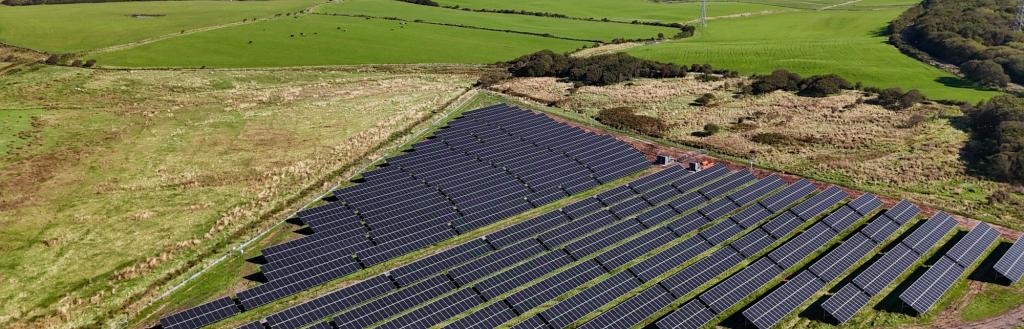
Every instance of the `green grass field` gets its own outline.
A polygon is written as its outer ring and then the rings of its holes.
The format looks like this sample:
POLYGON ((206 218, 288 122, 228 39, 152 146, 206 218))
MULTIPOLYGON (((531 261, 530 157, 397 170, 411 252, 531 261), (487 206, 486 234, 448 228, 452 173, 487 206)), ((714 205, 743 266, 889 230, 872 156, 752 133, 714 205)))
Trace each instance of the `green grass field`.
POLYGON ((473 12, 417 5, 393 0, 347 0, 340 3, 323 6, 318 9, 319 12, 353 15, 363 15, 379 17, 395 17, 411 21, 419 19, 428 22, 483 27, 494 29, 549 34, 559 37, 588 40, 610 41, 616 38, 634 39, 651 38, 661 33, 669 37, 679 32, 677 29, 651 26, 604 22, 585 21, 533 16, 473 12))
POLYGON ((713 21, 708 28, 692 38, 635 48, 628 51, 632 55, 655 60, 688 64, 693 63, 709 63, 717 67, 739 71, 744 74, 767 73, 777 68, 786 68, 802 74, 821 74, 836 73, 852 81, 860 81, 869 86, 915 88, 934 99, 955 99, 975 101, 990 97, 998 93, 961 87, 966 83, 950 74, 906 56, 886 42, 885 29, 887 22, 900 14, 903 8, 872 11, 806 11, 713 21))
MULTIPOLYGON (((559 1, 539 0, 506 1, 501 0, 438 0, 441 5, 477 9, 502 9, 557 13, 573 17, 601 19, 605 18, 622 21, 642 20, 647 21, 678 22, 682 23, 695 20, 699 17, 699 2, 661 3, 648 0, 563 0, 559 1)), ((744 13, 786 9, 788 8, 766 4, 739 2, 722 2, 709 5, 708 16, 724 16, 744 13)), ((835 0, 823 0, 830 3, 835 0)))
POLYGON ((511 59, 530 52, 545 49, 568 51, 589 43, 526 35, 416 23, 337 16, 306 15, 298 18, 283 19, 221 29, 153 43, 126 50, 103 54, 95 57, 104 65, 143 67, 257 67, 353 64, 450 63, 490 63, 511 59))
POLYGON ((70 4, 25 6, 21 7, 0 6, 0 42, 33 49, 52 52, 76 52, 128 43, 192 29, 238 22, 245 18, 251 19, 272 17, 277 13, 297 12, 320 1, 312 0, 270 0, 266 1, 166 1, 70 4), (165 16, 135 18, 130 15, 164 15, 165 16))

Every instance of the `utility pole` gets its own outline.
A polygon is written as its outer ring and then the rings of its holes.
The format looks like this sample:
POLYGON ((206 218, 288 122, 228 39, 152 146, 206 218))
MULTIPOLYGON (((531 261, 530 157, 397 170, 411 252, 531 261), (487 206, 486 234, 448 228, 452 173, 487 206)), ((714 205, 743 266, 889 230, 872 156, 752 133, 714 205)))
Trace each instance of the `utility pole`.
POLYGON ((1019 2, 1017 15, 1016 18, 1013 29, 1017 32, 1021 32, 1024 31, 1024 0, 1020 0, 1019 2))
MULTIPOLYGON (((706 27, 707 25, 707 10, 708 0, 702 0, 700 11, 699 25, 702 27, 706 27)), ((1018 16, 1018 22, 1022 21, 1021 20, 1021 13, 1019 13, 1018 16)), ((1024 0, 1019 0, 1023 3, 1024 3, 1024 0)))

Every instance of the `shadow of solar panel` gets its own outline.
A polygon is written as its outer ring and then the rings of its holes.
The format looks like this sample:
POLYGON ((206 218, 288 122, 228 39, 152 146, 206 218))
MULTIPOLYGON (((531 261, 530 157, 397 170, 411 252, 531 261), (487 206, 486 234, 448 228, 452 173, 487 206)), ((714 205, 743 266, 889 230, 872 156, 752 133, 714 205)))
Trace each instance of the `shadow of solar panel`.
POLYGON ((552 276, 509 296, 504 301, 520 314, 522 314, 577 287, 606 273, 599 264, 593 261, 586 261, 552 276))
POLYGON ((952 287, 962 274, 964 269, 948 258, 942 257, 938 262, 933 265, 920 277, 916 280, 903 292, 899 295, 899 299, 914 310, 919 314, 924 314, 952 287))
POLYGON ((552 327, 547 324, 539 315, 534 315, 536 316, 532 316, 513 326, 510 328, 521 329, 548 329, 552 327))
POLYGON ((717 245, 742 232, 743 228, 731 221, 722 221, 707 229, 699 233, 698 235, 710 244, 717 245))
POLYGON ((456 289, 455 283, 443 276, 435 276, 408 287, 396 291, 356 307, 334 318, 334 322, 339 328, 359 327, 363 328, 396 315, 419 304, 431 300, 456 289))
POLYGON ((565 215, 558 211, 553 211, 525 221, 516 224, 486 236, 487 240, 492 244, 499 248, 507 246, 516 243, 529 237, 534 236, 563 224, 568 223, 568 219, 565 215))
POLYGON ((908 248, 902 245, 896 245, 884 255, 858 275, 853 278, 852 284, 858 287, 870 296, 874 296, 880 293, 889 285, 893 283, 896 279, 910 268, 920 257, 920 256, 908 248))
POLYGON ((579 328, 629 328, 645 319, 673 302, 675 298, 666 290, 659 285, 655 285, 594 318, 580 326, 579 328))
POLYGON ((805 221, 812 219, 818 216, 848 197, 849 195, 841 189, 833 186, 818 194, 804 202, 792 208, 789 210, 805 221))
POLYGON ((606 211, 602 211, 574 222, 570 227, 557 229, 541 234, 538 239, 542 243, 550 249, 554 249, 563 244, 605 226, 611 225, 614 221, 614 216, 610 213, 606 211))
POLYGON ((516 313, 511 310, 505 303, 498 302, 489 305, 479 310, 474 312, 459 320, 455 321, 446 327, 450 328, 469 329, 485 329, 496 328, 502 324, 516 317, 516 313))
POLYGON ((824 245, 835 236, 835 232, 831 231, 827 226, 820 222, 815 224, 808 229, 782 245, 768 254, 768 258, 772 259, 777 265, 783 268, 787 268, 796 264, 816 250, 824 245))
POLYGON ((338 278, 356 272, 359 268, 352 259, 340 259, 311 268, 307 271, 265 283, 261 285, 240 292, 236 296, 245 309, 252 309, 256 307, 338 278))
POLYGON ((797 201, 806 197, 818 189, 813 184, 806 180, 801 180, 796 182, 779 192, 765 198, 758 203, 773 213, 781 211, 797 201))
POLYGON ((1019 282, 1024 275, 1024 237, 1017 240, 1007 251, 994 266, 994 269, 1001 275, 1013 282, 1019 282))
POLYGON ((332 292, 314 299, 273 314, 266 318, 267 324, 272 328, 296 329, 320 320, 330 315, 341 311, 347 308, 394 290, 396 286, 384 276, 376 276, 352 285, 332 292))
POLYGON ((605 248, 620 242, 644 230, 644 227, 637 222, 632 220, 627 220, 599 230, 583 238, 567 244, 564 248, 576 259, 581 259, 605 248))
POLYGON ((902 224, 906 223, 920 212, 918 208, 906 200, 902 200, 887 211, 885 212, 884 216, 897 223, 902 224))
POLYGON ((540 317, 554 328, 564 328, 581 318, 618 297, 638 287, 641 283, 628 272, 620 272, 597 284, 581 291, 569 298, 556 304, 540 313, 540 317))
POLYGON ((940 212, 922 224, 900 243, 908 247, 921 256, 926 253, 937 243, 951 230, 957 225, 955 220, 946 213, 940 212))
POLYGON ((774 191, 784 186, 785 184, 782 179, 777 176, 773 175, 762 179, 751 185, 741 189, 727 196, 730 200, 734 201, 737 205, 744 205, 764 197, 774 191))
POLYGON ((773 327, 783 318, 794 311, 802 304, 809 299, 818 291, 824 288, 825 284, 810 272, 804 271, 788 281, 743 312, 743 316, 760 329, 768 329, 773 327))
POLYGON ((230 297, 223 297, 184 311, 179 312, 163 318, 160 321, 161 327, 170 329, 187 328, 198 328, 227 318, 239 312, 239 310, 230 297))
POLYGON ((726 311, 782 273, 782 269, 773 264, 770 259, 765 258, 761 258, 698 296, 699 300, 709 307, 714 313, 721 313, 726 311))
POLYGON ((610 250, 600 254, 596 257, 596 261, 599 262, 607 268, 614 269, 626 264, 674 240, 676 236, 672 231, 662 227, 646 233, 638 237, 610 250))
POLYGON ((461 290, 442 298, 419 307, 412 311, 382 324, 378 328, 429 328, 474 307, 483 303, 483 299, 471 290, 461 290))
POLYGON ((475 289, 488 300, 496 297, 556 270, 571 263, 572 259, 568 254, 561 250, 556 250, 525 262, 510 268, 486 279, 475 285, 475 289))
MULTIPOLYGON (((873 241, 862 234, 857 233, 850 236, 836 248, 828 252, 821 258, 816 261, 809 267, 809 271, 825 282, 830 282, 838 278, 860 260, 866 256, 878 245, 873 241)), ((880 221, 891 223, 889 220, 883 219, 880 221)))
POLYGON ((652 256, 629 268, 629 271, 645 282, 649 281, 690 260, 702 253, 708 250, 712 247, 700 237, 694 236, 683 241, 667 249, 652 256))
POLYGON ((847 284, 835 294, 827 299, 822 306, 826 313, 841 324, 848 322, 852 318, 870 301, 871 297, 859 290, 856 286, 847 284))
POLYGON ((453 279, 461 285, 465 285, 484 277, 499 270, 513 265, 526 259, 546 251, 536 240, 526 240, 519 243, 498 250, 452 269, 448 273, 453 279))
POLYGON ((998 233, 989 225, 985 223, 980 223, 952 247, 944 256, 964 268, 969 267, 978 260, 978 259, 998 237, 998 233))
POLYGON ((748 258, 753 256, 769 247, 776 239, 758 228, 747 233, 741 238, 730 244, 730 246, 743 256, 748 258))
POLYGON ((655 208, 641 214, 636 217, 635 219, 646 227, 653 227, 680 214, 676 210, 669 205, 666 204, 655 208))
POLYGON ((487 242, 481 239, 475 239, 463 244, 428 257, 423 258, 409 264, 390 271, 392 278, 401 285, 407 285, 415 281, 422 279, 483 255, 493 250, 487 242))
POLYGON ((700 260, 686 267, 680 271, 660 282, 666 287, 676 296, 684 296, 706 283, 721 273, 738 264, 743 260, 743 257, 730 248, 723 248, 700 260))
POLYGON ((715 318, 715 314, 711 310, 707 308, 698 300, 694 299, 681 306, 681 307, 655 323, 655 327, 659 329, 674 329, 691 328, 693 329, 700 328, 708 324, 715 318))

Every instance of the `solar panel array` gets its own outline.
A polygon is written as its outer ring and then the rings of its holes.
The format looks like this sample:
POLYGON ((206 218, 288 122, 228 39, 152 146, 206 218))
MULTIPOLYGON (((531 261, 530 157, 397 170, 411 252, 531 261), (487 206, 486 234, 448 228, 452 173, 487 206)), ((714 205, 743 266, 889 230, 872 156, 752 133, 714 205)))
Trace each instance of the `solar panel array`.
POLYGON ((910 285, 907 289, 899 295, 899 299, 919 314, 924 314, 956 283, 966 270, 970 266, 978 260, 982 254, 998 237, 998 232, 989 225, 984 223, 980 223, 960 240, 936 263, 926 270, 924 274, 910 285))
MULTIPOLYGON (((881 201, 871 194, 865 194, 835 210, 823 219, 784 243, 766 256, 750 264, 726 279, 713 286, 668 315, 655 323, 658 328, 698 328, 706 325, 717 316, 724 313, 780 275, 789 267, 810 255, 858 220, 881 206, 881 201)), ((802 223, 818 217, 849 196, 837 187, 831 187, 794 207, 747 235, 757 237, 752 239, 740 238, 734 245, 744 241, 761 241, 770 237, 774 241, 782 239, 797 228, 802 223)), ((772 244, 759 242, 766 247, 751 250, 737 246, 735 250, 750 250, 744 253, 744 258, 757 254, 772 244)), ((809 288, 814 283, 808 279, 805 283, 809 288)))
POLYGON ((789 280, 742 312, 743 316, 758 328, 763 329, 775 327, 779 322, 831 282, 838 279, 858 262, 867 256, 883 242, 888 240, 901 227, 920 212, 918 208, 906 202, 901 202, 873 220, 857 232, 852 234, 836 247, 811 264, 808 268, 789 280))
POLYGON ((859 274, 853 278, 851 282, 842 286, 836 294, 826 299, 822 306, 825 312, 840 323, 844 323, 848 321, 862 309, 873 298, 879 294, 905 272, 941 239, 945 235, 956 226, 956 222, 947 214, 940 212, 924 222, 907 236, 859 274))
POLYGON ((1013 282, 1019 282, 1024 275, 1024 236, 1020 237, 1000 259, 995 265, 994 268, 998 273, 1013 282))
POLYGON ((167 329, 190 328, 198 328, 229 317, 237 313, 238 309, 230 298, 224 297, 178 313, 165 317, 160 320, 161 327, 167 329))

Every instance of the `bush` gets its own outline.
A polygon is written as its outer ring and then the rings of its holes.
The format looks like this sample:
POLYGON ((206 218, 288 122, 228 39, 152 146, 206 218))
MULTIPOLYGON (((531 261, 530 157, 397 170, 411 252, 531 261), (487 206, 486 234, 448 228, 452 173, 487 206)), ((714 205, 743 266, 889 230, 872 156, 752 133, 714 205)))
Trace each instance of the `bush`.
POLYGON ((96 60, 94 59, 89 59, 84 63, 83 67, 90 68, 95 66, 96 62, 96 60))
POLYGON ((842 78, 833 74, 828 75, 810 77, 802 82, 799 93, 804 96, 817 97, 823 97, 838 93, 845 89, 853 89, 854 85, 842 78))
POLYGON ((694 105, 701 106, 707 106, 712 104, 715 102, 716 98, 713 94, 707 93, 698 98, 694 101, 694 105))
POLYGON ((668 130, 668 125, 658 118, 648 116, 638 115, 634 113, 633 109, 627 108, 614 108, 600 111, 595 119, 604 124, 619 129, 628 130, 647 135, 657 137, 662 137, 664 132, 668 130))
POLYGON ((507 72, 501 71, 488 71, 481 75, 476 85, 483 87, 487 87, 492 86, 501 82, 509 78, 510 76, 507 72))
POLYGON ((961 71, 966 78, 987 86, 1004 87, 1010 82, 1010 78, 1005 72, 1002 66, 991 60, 973 60, 965 63, 961 66, 961 71))
POLYGON ((801 76, 795 73, 792 73, 786 70, 779 69, 774 71, 770 75, 756 76, 754 77, 754 81, 751 86, 752 87, 751 92, 756 95, 769 93, 779 90, 794 91, 794 92, 798 91, 803 80, 801 76))
POLYGON ((925 99, 925 98, 919 91, 915 89, 905 93, 900 88, 890 88, 878 91, 877 90, 878 95, 876 99, 870 102, 870 103, 882 106, 890 110, 901 110, 909 108, 925 99))
POLYGON ((704 125, 704 129, 703 132, 708 136, 714 135, 722 131, 721 127, 715 124, 709 124, 711 123, 704 125))
POLYGON ((588 85, 608 85, 630 80, 634 78, 660 78, 683 77, 688 73, 684 68, 674 64, 669 64, 639 59, 622 53, 580 58, 573 58, 547 50, 523 56, 507 63, 509 73, 517 77, 535 77, 546 76, 562 78, 588 85))
POLYGON ((812 77, 804 78, 798 74, 787 71, 788 70, 778 69, 767 75, 754 76, 754 81, 751 86, 750 91, 754 95, 764 94, 780 90, 795 92, 803 96, 816 97, 822 97, 837 93, 845 89, 852 89, 856 86, 835 74, 811 76, 812 77))

